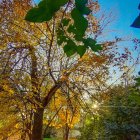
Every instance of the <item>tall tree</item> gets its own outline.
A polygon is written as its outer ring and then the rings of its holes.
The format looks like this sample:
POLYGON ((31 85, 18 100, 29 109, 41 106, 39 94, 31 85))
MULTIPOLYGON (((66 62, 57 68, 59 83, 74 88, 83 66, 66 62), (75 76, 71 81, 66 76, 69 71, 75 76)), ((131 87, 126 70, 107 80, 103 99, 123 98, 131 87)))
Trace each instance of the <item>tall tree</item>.
MULTIPOLYGON (((67 105, 72 113, 74 104, 72 104, 72 95, 79 105, 85 104, 84 97, 93 97, 96 90, 101 88, 102 78, 106 82, 108 73, 108 66, 114 58, 112 55, 111 48, 117 41, 103 42, 102 48, 96 41, 97 38, 100 33, 100 26, 98 20, 93 15, 99 8, 98 2, 89 0, 87 1, 83 0, 83 2, 77 1, 73 1, 61 0, 57 3, 50 0, 45 0, 41 1, 38 7, 32 8, 32 2, 29 0, 25 1, 11 0, 3 0, 0 4, 0 31, 1 35, 0 39, 1 51, 0 49, 1 58, 0 70, 1 76, 1 81, 0 92, 5 93, 5 91, 3 83, 11 89, 14 91, 14 100, 16 100, 16 104, 20 109, 23 116, 23 121, 28 119, 28 123, 24 124, 27 129, 31 140, 42 140, 42 130, 44 109, 47 109, 51 101, 58 90, 61 90, 64 97, 68 99, 67 105), (37 22, 45 21, 41 24, 35 23, 31 23, 24 20, 26 14, 26 20, 37 22), (22 105, 20 106, 17 104, 21 101, 22 105), (30 8, 31 10, 27 13, 30 8)), ((7 95, 10 101, 12 101, 8 93, 7 95)), ((102 85, 105 89, 104 83, 102 85)))

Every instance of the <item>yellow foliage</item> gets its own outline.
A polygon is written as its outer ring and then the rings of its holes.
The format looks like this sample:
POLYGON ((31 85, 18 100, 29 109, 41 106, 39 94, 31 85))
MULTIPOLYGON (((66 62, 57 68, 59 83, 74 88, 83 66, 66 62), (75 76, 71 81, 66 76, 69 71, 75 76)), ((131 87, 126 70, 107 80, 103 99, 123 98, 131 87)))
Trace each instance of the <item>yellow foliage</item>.
POLYGON ((15 126, 16 130, 17 129, 21 126, 20 125, 18 122, 15 126))

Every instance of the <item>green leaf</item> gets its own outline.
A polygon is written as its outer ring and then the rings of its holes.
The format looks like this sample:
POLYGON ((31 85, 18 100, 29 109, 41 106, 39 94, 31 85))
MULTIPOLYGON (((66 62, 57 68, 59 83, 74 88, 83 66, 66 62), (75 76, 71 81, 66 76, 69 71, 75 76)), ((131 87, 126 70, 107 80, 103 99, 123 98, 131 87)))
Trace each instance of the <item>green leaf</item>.
POLYGON ((95 46, 96 42, 97 44, 96 40, 95 40, 91 38, 86 38, 88 39, 84 39, 83 41, 85 45, 85 46, 92 47, 90 46, 95 46))
POLYGON ((64 33, 64 31, 59 28, 57 31, 57 41, 58 45, 62 45, 62 43, 67 42, 67 38, 64 33))
POLYGON ((77 41, 83 41, 83 37, 80 35, 77 34, 74 36, 77 41))
POLYGON ((75 4, 78 9, 80 9, 84 8, 88 1, 89 0, 75 0, 75 4))
POLYGON ((82 15, 89 15, 91 11, 89 8, 84 5, 86 5, 88 1, 86 0, 75 0, 76 7, 80 12, 82 15))
POLYGON ((65 17, 62 21, 63 26, 67 26, 69 24, 70 20, 71 19, 66 19, 65 17))
POLYGON ((83 8, 82 10, 80 10, 83 15, 88 15, 92 12, 91 11, 88 7, 83 8))
POLYGON ((60 36, 57 40, 58 45, 63 45, 61 44, 67 41, 67 37, 63 36, 60 36))
POLYGON ((69 26, 67 31, 70 33, 74 33, 75 34, 76 33, 76 29, 74 25, 71 25, 69 26))
POLYGON ((76 47, 77 52, 80 56, 81 57, 85 54, 86 50, 86 47, 82 45, 76 47))
POLYGON ((87 19, 85 19, 81 13, 80 13, 78 9, 74 8, 76 9, 73 9, 72 13, 71 11, 71 15, 74 21, 74 25, 76 28, 78 34, 83 37, 88 26, 88 22, 87 19))
POLYGON ((46 9, 42 8, 32 8, 31 11, 30 9, 26 15, 25 20, 29 21, 30 22, 35 22, 40 23, 45 21, 49 21, 52 17, 52 13, 51 15, 50 12, 49 13, 46 9))
POLYGON ((75 34, 74 37, 77 41, 82 41, 83 40, 83 36, 80 34, 79 33, 76 29, 74 25, 70 25, 67 30, 70 34, 71 33, 75 34))
POLYGON ((64 51, 68 57, 69 57, 76 53, 76 47, 77 47, 75 43, 71 40, 70 39, 64 47, 64 51))
POLYGON ((55 13, 56 12, 60 9, 60 7, 65 5, 68 1, 69 0, 58 0, 60 1, 56 0, 42 0, 38 5, 38 7, 33 8, 28 11, 26 15, 25 20, 32 22, 36 22, 40 23, 42 22, 51 20, 55 13))
POLYGON ((94 52, 99 52, 97 51, 102 50, 102 46, 99 44, 95 44, 97 43, 96 40, 95 40, 91 38, 86 38, 88 39, 84 39, 84 41, 83 41, 85 45, 86 46, 91 48, 94 52))
POLYGON ((98 52, 98 51, 102 50, 102 48, 101 44, 98 44, 94 46, 90 46, 90 47, 94 52, 98 52))

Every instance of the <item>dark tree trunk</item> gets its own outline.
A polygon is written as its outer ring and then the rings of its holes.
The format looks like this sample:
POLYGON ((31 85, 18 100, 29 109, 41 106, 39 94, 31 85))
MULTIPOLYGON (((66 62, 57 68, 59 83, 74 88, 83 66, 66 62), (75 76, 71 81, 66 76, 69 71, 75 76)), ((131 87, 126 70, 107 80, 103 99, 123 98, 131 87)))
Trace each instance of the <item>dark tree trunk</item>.
POLYGON ((21 136, 21 140, 26 140, 26 132, 22 132, 21 136))
MULTIPOLYGON (((29 50, 31 57, 31 77, 32 91, 34 95, 35 99, 38 103, 41 103, 39 91, 39 81, 38 77, 37 62, 37 58, 35 53, 35 49, 31 46, 30 46, 29 50)), ((33 122, 32 136, 31 139, 34 140, 42 140, 42 132, 43 122, 43 118, 44 108, 42 108, 38 107, 36 111, 35 113, 34 111, 33 122)))
POLYGON ((125 135, 123 140, 132 140, 131 135, 125 135))
POLYGON ((28 133, 28 136, 29 140, 32 140, 32 136, 31 133, 28 133))
POLYGON ((42 108, 38 108, 36 112, 34 114, 34 119, 32 120, 34 120, 33 124, 32 135, 32 140, 42 140, 43 138, 42 137, 42 133, 43 121, 43 117, 44 109, 42 108))
POLYGON ((125 140, 132 140, 131 136, 127 136, 127 139, 125 140))
POLYGON ((31 127, 31 123, 29 123, 27 129, 28 127, 27 131, 27 135, 29 140, 32 140, 32 137, 31 130, 32 132, 31 127))
POLYGON ((63 139, 65 140, 69 140, 69 130, 70 130, 68 126, 68 124, 66 124, 66 127, 64 131, 64 135, 63 139))

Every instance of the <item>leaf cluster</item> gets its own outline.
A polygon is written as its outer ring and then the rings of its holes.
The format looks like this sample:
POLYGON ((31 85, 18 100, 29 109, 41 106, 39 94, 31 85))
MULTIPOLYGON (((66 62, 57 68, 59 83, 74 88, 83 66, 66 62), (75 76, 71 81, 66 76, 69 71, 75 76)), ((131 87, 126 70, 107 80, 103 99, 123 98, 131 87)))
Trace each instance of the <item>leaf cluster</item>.
MULTIPOLYGON (((91 48, 92 51, 97 52, 102 49, 101 45, 97 44, 96 40, 95 40, 91 38, 85 38, 85 34, 88 27, 88 21, 86 18, 91 12, 91 11, 86 5, 88 1, 89 0, 75 0, 75 6, 72 10, 71 13, 71 17, 67 18, 62 17, 62 19, 60 25, 57 30, 57 41, 58 45, 60 45, 65 44, 63 48, 68 57, 69 57, 76 53, 80 55, 81 58, 85 53, 88 48, 91 48), (66 33, 70 33, 74 35, 74 38, 68 36, 66 33), (74 21, 74 23, 72 24, 68 24, 72 22, 74 21), (66 30, 63 29, 67 26, 66 30)), ((66 5, 69 6, 70 1, 66 0, 59 0, 59 2, 55 0, 56 1, 48 0, 42 0, 38 5, 38 7, 35 7, 29 10, 25 18, 25 20, 32 22, 40 23, 49 21, 53 18, 55 14, 61 7, 66 5)))

